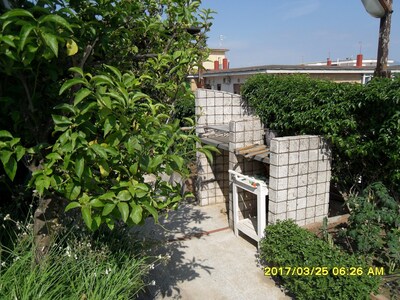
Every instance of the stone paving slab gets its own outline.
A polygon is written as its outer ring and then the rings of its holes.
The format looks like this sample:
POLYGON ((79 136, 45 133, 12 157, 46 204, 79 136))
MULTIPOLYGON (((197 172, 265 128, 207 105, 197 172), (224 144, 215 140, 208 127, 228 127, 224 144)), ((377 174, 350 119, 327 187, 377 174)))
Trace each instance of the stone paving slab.
POLYGON ((177 212, 171 213, 166 221, 163 217, 160 222, 163 227, 153 225, 150 222, 140 229, 140 235, 150 240, 155 239, 159 241, 152 250, 153 255, 170 255, 170 259, 165 265, 161 264, 155 267, 150 274, 149 282, 155 280, 155 286, 149 286, 147 295, 141 295, 140 299, 188 299, 192 300, 215 299, 249 299, 253 300, 262 299, 280 300, 292 298, 285 295, 272 279, 263 275, 262 269, 258 264, 256 245, 241 237, 236 237, 231 229, 227 228, 228 224, 225 204, 218 204, 204 207, 200 207, 186 202, 177 212))

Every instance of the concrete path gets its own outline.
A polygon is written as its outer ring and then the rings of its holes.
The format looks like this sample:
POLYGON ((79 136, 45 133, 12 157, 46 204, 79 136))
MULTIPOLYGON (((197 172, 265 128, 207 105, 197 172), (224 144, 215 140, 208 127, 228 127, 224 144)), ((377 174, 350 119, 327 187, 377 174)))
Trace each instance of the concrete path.
POLYGON ((202 207, 192 204, 186 203, 175 212, 171 213, 168 217, 161 220, 162 227, 148 223, 140 229, 140 236, 145 238, 149 242, 157 240, 151 250, 153 255, 171 256, 169 260, 156 266, 150 275, 149 282, 155 280, 155 286, 149 286, 147 295, 143 295, 138 299, 180 299, 199 300, 208 299, 212 300, 233 299, 255 300, 260 299, 282 300, 291 298, 285 295, 272 279, 264 276, 262 269, 258 263, 257 247, 249 241, 241 237, 236 237, 228 226, 225 204, 202 207))

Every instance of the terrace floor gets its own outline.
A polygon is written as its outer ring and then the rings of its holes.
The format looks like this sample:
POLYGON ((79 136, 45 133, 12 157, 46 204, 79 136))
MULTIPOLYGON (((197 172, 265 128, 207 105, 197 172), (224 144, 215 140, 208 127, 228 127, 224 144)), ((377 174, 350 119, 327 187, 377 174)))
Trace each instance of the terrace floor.
POLYGON ((290 299, 275 283, 271 278, 264 276, 262 268, 258 262, 257 246, 241 237, 236 237, 232 230, 228 227, 228 223, 225 204, 219 204, 202 207, 192 203, 184 203, 178 210, 169 214, 168 218, 162 218, 160 222, 162 226, 153 224, 149 221, 145 226, 140 228, 139 235, 148 241, 158 241, 151 250, 153 255, 170 255, 170 259, 167 263, 156 266, 150 275, 149 282, 155 280, 155 286, 149 286, 146 295, 141 295, 140 299, 188 299, 192 300, 201 299, 266 299, 277 300, 290 299))

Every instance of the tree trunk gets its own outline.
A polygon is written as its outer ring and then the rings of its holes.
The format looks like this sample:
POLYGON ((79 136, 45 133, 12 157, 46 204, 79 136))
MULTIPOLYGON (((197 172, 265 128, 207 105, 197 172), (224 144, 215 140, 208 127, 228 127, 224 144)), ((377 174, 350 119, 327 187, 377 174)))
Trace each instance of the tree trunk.
POLYGON ((51 246, 55 238, 57 233, 61 227, 60 220, 59 219, 63 212, 64 205, 64 201, 58 197, 54 196, 53 198, 39 199, 39 205, 34 214, 34 225, 33 229, 34 233, 35 255, 35 263, 40 264, 48 253, 51 246))

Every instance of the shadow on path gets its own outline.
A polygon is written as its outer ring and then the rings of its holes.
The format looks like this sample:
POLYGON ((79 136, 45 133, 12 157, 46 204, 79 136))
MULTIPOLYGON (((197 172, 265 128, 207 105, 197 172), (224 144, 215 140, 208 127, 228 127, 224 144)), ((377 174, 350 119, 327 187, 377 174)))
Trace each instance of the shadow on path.
POLYGON ((202 224, 211 218, 211 217, 197 209, 194 204, 185 202, 177 210, 169 213, 169 214, 160 218, 160 225, 152 224, 153 220, 148 220, 144 226, 134 229, 137 233, 147 244, 151 245, 148 255, 161 256, 161 263, 155 265, 154 269, 150 271, 148 282, 154 281, 156 285, 148 285, 146 293, 141 294, 138 299, 153 299, 157 298, 182 299, 178 283, 186 281, 192 281, 200 276, 198 271, 201 270, 211 274, 213 267, 208 266, 204 260, 199 260, 193 254, 188 255, 188 246, 185 244, 192 239, 200 239, 207 233, 202 224))

